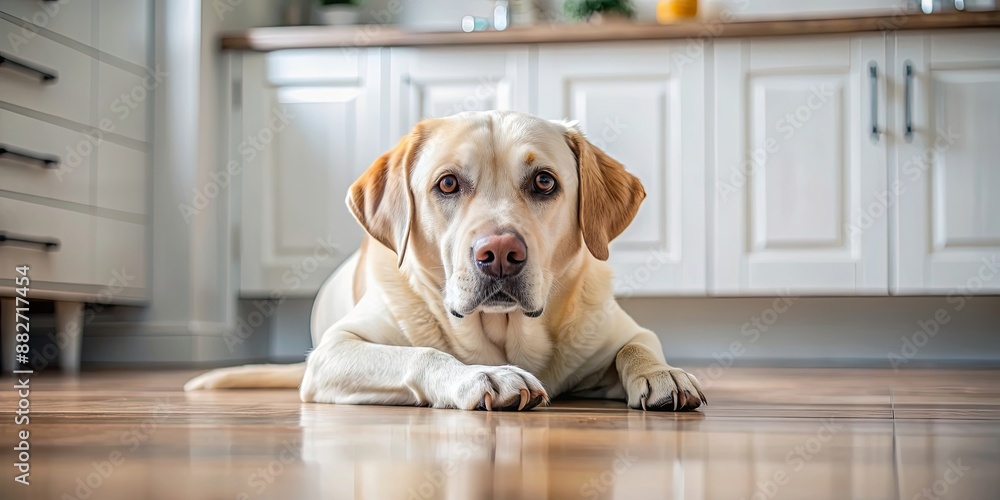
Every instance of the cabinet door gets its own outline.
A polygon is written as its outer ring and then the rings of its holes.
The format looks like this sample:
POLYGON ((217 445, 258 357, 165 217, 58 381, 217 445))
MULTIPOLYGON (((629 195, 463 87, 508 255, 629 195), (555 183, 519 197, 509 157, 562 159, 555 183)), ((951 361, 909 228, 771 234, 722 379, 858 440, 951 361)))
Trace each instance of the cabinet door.
POLYGON ((289 296, 312 296, 338 265, 358 247, 363 233, 344 203, 349 187, 379 154, 380 112, 377 96, 379 78, 378 50, 346 51, 337 49, 248 54, 243 57, 241 130, 232 148, 242 166, 241 267, 241 293, 249 297, 279 292, 289 296))
MULTIPOLYGON (((528 49, 523 47, 477 47, 473 48, 391 48, 389 99, 391 103, 389 140, 392 144, 406 133, 421 119, 447 116, 461 112, 499 109, 531 112, 529 101, 528 49)), ((387 143, 383 145, 387 149, 392 145, 387 143)))
POLYGON ((885 121, 885 44, 882 35, 796 38, 766 38, 716 42, 714 142, 715 159, 713 195, 714 217, 713 294, 887 294, 887 262, 886 141, 883 132, 885 121))
POLYGON ((609 262, 615 271, 617 292, 624 295, 704 294, 706 290, 704 135, 704 66, 702 57, 689 57, 685 45, 661 42, 606 45, 542 46, 538 55, 538 112, 545 118, 577 120, 590 141, 621 162, 642 181, 647 195, 633 223, 612 243, 609 262))
POLYGON ((1000 169, 1000 30, 955 33, 898 35, 896 39, 896 113, 894 130, 897 136, 892 181, 899 200, 896 213, 893 292, 899 294, 996 293, 1000 288, 1000 169), (911 130, 907 134, 907 115, 911 130))

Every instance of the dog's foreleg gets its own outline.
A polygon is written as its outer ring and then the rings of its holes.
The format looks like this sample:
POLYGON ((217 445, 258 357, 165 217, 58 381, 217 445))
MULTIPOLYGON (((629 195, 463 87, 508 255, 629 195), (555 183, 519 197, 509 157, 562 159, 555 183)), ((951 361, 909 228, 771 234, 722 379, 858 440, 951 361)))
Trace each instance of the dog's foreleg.
POLYGON ((699 407, 706 401, 697 379, 683 370, 672 367, 663 361, 662 350, 658 356, 654 349, 660 349, 658 340, 652 332, 644 331, 620 349, 615 362, 621 380, 625 388, 629 407, 636 409, 651 410, 691 410, 699 407))
POLYGON ((366 341, 356 334, 340 329, 325 333, 321 344, 309 355, 300 393, 303 402, 355 404, 415 405, 442 408, 501 410, 524 410, 548 401, 542 382, 528 372, 513 366, 465 365, 451 355, 433 348, 378 344, 366 341))

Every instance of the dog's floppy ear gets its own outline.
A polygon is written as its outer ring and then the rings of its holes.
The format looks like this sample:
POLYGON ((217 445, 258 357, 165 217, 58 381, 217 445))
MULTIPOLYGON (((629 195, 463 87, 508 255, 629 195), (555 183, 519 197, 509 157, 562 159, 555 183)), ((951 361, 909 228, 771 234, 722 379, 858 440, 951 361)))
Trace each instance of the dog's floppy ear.
POLYGON ((579 198, 578 217, 584 240, 591 253, 600 260, 607 260, 609 256, 608 244, 630 224, 637 212, 640 204, 645 197, 645 192, 640 180, 627 171, 623 165, 592 144, 575 128, 569 127, 566 132, 567 142, 577 158, 579 181, 579 198))
POLYGON ((423 140, 424 130, 419 123, 408 135, 403 137, 394 148, 380 156, 350 188, 346 202, 353 215, 370 235, 397 254, 398 265, 402 265, 410 232, 410 226, 414 218, 414 201, 409 186, 409 176, 423 140))

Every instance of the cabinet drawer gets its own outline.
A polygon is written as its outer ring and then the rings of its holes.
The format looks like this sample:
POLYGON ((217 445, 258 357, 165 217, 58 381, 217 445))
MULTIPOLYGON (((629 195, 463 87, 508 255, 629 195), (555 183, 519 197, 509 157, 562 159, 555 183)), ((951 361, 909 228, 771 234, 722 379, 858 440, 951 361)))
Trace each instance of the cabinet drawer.
POLYGON ((103 218, 95 218, 95 280, 102 285, 108 285, 113 278, 118 280, 118 284, 131 289, 145 287, 146 267, 145 251, 146 245, 146 225, 125 222, 103 218))
POLYGON ((96 123, 110 123, 109 131, 143 142, 147 141, 147 111, 150 107, 153 95, 151 89, 156 84, 154 77, 164 77, 160 75, 151 75, 146 78, 105 63, 99 63, 96 123))
MULTIPOLYGON (((88 45, 92 44, 92 0, 53 1, 35 0, 3 0, 0 4, 0 11, 34 24, 39 27, 59 34, 88 45)), ((22 34, 27 43, 32 43, 36 39, 32 36, 33 30, 27 29, 22 34)))
POLYGON ((351 81, 362 77, 359 62, 366 51, 355 48, 339 48, 335 49, 318 49, 286 50, 269 53, 264 56, 266 63, 266 81, 274 85, 322 83, 327 84, 334 81, 351 81))
POLYGON ((95 141, 80 133, 15 113, 0 109, 0 146, 40 156, 59 158, 60 162, 56 168, 44 168, 40 163, 11 155, 0 155, 0 176, 3 180, 0 189, 83 204, 89 203, 89 192, 91 164, 95 141))
POLYGON ((101 28, 94 36, 95 44, 98 49, 144 67, 148 66, 148 57, 151 35, 151 18, 152 2, 148 0, 98 0, 99 24, 101 28))
POLYGON ((91 105, 92 101, 91 90, 92 58, 38 34, 25 43, 20 43, 23 29, 19 26, 0 20, 0 52, 54 72, 59 76, 54 82, 44 84, 39 76, 13 69, 7 64, 0 66, 0 100, 19 106, 68 119, 83 124, 92 124, 91 105))
POLYGON ((94 254, 94 216, 0 197, 0 231, 33 238, 58 239, 61 245, 55 251, 46 251, 37 246, 25 247, 9 244, 0 245, 0 279, 11 279, 15 277, 15 266, 30 265, 30 277, 33 283, 40 282, 83 284, 92 284, 96 281, 93 270, 94 254))
POLYGON ((97 174, 96 179, 95 206, 139 214, 146 214, 148 157, 146 153, 111 142, 106 141, 99 145, 96 164, 97 174))

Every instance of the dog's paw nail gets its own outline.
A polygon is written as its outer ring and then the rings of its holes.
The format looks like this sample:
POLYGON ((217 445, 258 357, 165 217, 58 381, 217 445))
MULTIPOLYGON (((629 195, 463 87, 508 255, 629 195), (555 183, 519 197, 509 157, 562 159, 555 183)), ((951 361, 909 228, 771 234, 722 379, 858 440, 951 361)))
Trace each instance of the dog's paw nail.
POLYGON ((490 393, 486 393, 484 397, 484 399, 485 407, 487 411, 492 411, 492 396, 490 393))
POLYGON ((526 406, 530 399, 530 395, 527 389, 520 389, 520 403, 518 408, 518 412, 519 411, 523 410, 525 406, 526 406))
POLYGON ((642 396, 640 401, 642 410, 645 411, 647 410, 646 404, 646 400, 647 400, 646 396, 642 396))

